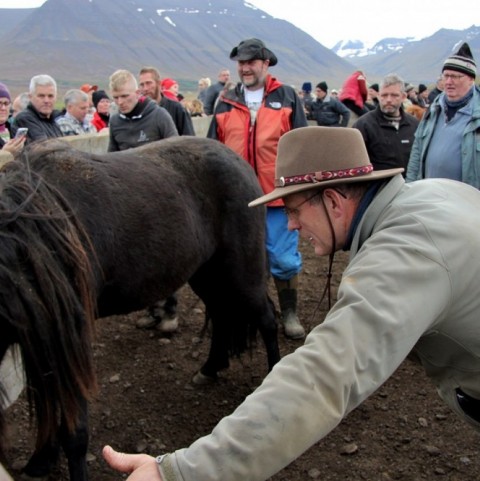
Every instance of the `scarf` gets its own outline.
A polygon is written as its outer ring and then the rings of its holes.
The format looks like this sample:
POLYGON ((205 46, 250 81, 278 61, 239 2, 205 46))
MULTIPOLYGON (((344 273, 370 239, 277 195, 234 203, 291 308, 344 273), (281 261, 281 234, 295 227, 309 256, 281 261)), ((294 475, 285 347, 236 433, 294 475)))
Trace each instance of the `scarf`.
POLYGON ((450 121, 454 116, 456 112, 468 104, 471 99, 472 99, 473 95, 474 88, 472 87, 468 93, 464 97, 459 100, 455 101, 450 101, 446 96, 444 97, 445 103, 445 113, 448 121, 450 121))

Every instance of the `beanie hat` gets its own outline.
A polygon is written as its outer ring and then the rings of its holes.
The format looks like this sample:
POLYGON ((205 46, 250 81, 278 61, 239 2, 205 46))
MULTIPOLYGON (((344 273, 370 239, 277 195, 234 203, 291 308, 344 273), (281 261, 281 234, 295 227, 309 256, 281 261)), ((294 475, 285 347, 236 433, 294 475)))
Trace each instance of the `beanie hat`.
POLYGON ((447 69, 459 72, 467 75, 475 79, 476 75, 476 64, 474 60, 469 46, 467 43, 463 43, 457 52, 447 58, 443 65, 442 72, 447 69))
POLYGON ((328 86, 326 82, 324 81, 320 82, 316 85, 316 88, 320 89, 325 92, 328 92, 328 86))
POLYGON ((170 78, 166 78, 162 80, 161 83, 162 90, 167 90, 169 89, 174 85, 178 83, 174 80, 170 78))
POLYGON ((427 86, 423 84, 420 83, 418 87, 418 94, 420 94, 427 90, 427 86))
POLYGON ((103 99, 107 99, 110 100, 109 96, 107 94, 104 90, 97 90, 99 91, 94 91, 92 95, 92 101, 95 108, 97 108, 98 103, 103 99))
POLYGON ((374 90, 378 93, 379 91, 379 85, 378 83, 374 83, 372 84, 371 84, 369 88, 373 89, 374 90))
POLYGON ((312 86, 311 82, 305 82, 302 84, 302 88, 301 90, 307 93, 310 93, 312 90, 312 86))
POLYGON ((0 83, 0 98, 7 98, 10 102, 11 100, 11 98, 10 93, 6 85, 2 83, 0 83))

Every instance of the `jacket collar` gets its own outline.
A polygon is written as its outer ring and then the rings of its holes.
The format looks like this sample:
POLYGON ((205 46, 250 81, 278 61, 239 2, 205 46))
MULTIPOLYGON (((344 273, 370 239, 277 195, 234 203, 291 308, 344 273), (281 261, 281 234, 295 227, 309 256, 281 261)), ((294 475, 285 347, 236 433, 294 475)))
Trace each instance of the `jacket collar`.
POLYGON ((390 203, 398 194, 405 184, 405 181, 402 174, 397 174, 380 189, 371 202, 359 220, 358 225, 354 234, 350 249, 350 260, 354 257, 358 251, 371 235, 378 220, 384 210, 388 207, 390 203))

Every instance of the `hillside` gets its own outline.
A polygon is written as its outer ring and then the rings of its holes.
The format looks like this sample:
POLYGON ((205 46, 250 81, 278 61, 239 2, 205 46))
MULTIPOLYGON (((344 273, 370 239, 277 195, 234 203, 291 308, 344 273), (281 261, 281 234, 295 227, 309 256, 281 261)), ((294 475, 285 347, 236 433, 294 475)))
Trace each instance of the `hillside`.
POLYGON ((126 68, 136 72, 144 65, 154 65, 166 76, 173 77, 180 81, 194 81, 203 76, 216 77, 218 70, 224 66, 234 70, 235 65, 229 58, 230 50, 244 38, 255 37, 263 39, 279 58, 279 63, 271 70, 281 81, 298 85, 307 80, 323 79, 338 85, 355 67, 317 42, 310 36, 288 22, 274 18, 243 0, 182 0, 181 5, 175 0, 139 0, 124 2, 112 0, 49 0, 33 11, 6 35, 1 37, 2 47, 0 54, 3 81, 11 85, 23 83, 33 75, 40 73, 49 73, 61 84, 77 84, 86 81, 106 86, 110 73, 119 68, 126 68))
POLYGON ((195 90, 198 78, 208 76, 215 80, 220 68, 228 67, 236 79, 235 63, 229 60, 229 52, 240 40, 250 37, 260 37, 277 55, 279 62, 270 72, 281 80, 298 87, 306 80, 314 84, 323 79, 332 87, 339 88, 347 76, 358 68, 365 72, 370 82, 378 82, 386 73, 395 72, 413 84, 424 83, 432 85, 440 72, 443 62, 460 42, 468 41, 478 64, 480 60, 480 27, 473 26, 465 30, 441 29, 433 35, 418 41, 408 38, 386 38, 367 49, 361 40, 342 40, 331 51, 291 23, 273 17, 243 0, 132 0, 120 2, 113 0, 48 0, 41 7, 33 9, 0 9, 2 21, 0 60, 2 67, 1 79, 15 91, 24 90, 30 77, 39 73, 50 73, 64 89, 87 81, 106 88, 109 75, 118 68, 127 68, 136 73, 142 66, 151 65, 158 67, 163 76, 173 77, 179 82, 182 90, 195 90))
POLYGON ((445 59, 463 42, 468 42, 478 66, 480 63, 480 26, 473 26, 465 30, 441 29, 431 36, 418 41, 412 41, 408 39, 385 39, 377 43, 371 49, 365 50, 361 44, 349 43, 337 44, 334 48, 338 54, 342 54, 348 60, 367 73, 370 80, 378 80, 389 72, 396 72, 409 82, 418 83, 432 83, 440 73, 445 59))

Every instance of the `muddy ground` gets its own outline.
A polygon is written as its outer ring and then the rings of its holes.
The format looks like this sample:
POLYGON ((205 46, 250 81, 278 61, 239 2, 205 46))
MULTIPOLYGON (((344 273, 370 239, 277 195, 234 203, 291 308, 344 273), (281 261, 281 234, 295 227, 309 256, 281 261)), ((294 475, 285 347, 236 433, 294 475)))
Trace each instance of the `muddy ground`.
MULTIPOLYGON (((170 338, 161 337, 156 331, 142 331, 135 328, 135 320, 142 312, 99 320, 95 351, 100 389, 98 399, 91 406, 91 440, 89 452, 90 480, 111 481, 125 478, 106 467, 101 456, 101 447, 108 443, 123 451, 157 454, 186 446, 197 438, 209 432, 222 417, 229 414, 261 381, 267 371, 264 349, 259 341, 251 356, 246 355, 240 360, 233 360, 230 369, 224 372, 216 385, 195 388, 190 382, 192 376, 206 358, 209 340, 199 338, 204 316, 203 305, 187 286, 180 293, 180 326, 178 332, 170 338)), ((325 481, 374 481, 405 480, 471 481, 480 480, 480 450, 479 435, 457 418, 441 401, 419 367, 407 359, 393 377, 362 405, 348 416, 338 428, 285 469, 272 477, 273 481, 296 481, 314 479, 325 481)), ((299 312, 305 326, 310 330, 325 317, 327 303, 317 304, 324 286, 327 260, 314 257, 311 248, 302 243, 301 248, 304 255, 304 270, 301 278, 299 312)), ((25 402, 22 397, 9 411, 9 437, 8 464, 16 480, 30 452, 31 439, 25 402)), ((334 294, 347 259, 343 252, 336 255, 333 280, 334 294)), ((286 340, 281 334, 280 343, 282 356, 292 351, 302 342, 286 340)), ((59 481, 68 481, 63 457, 59 466, 49 479, 59 481)))

